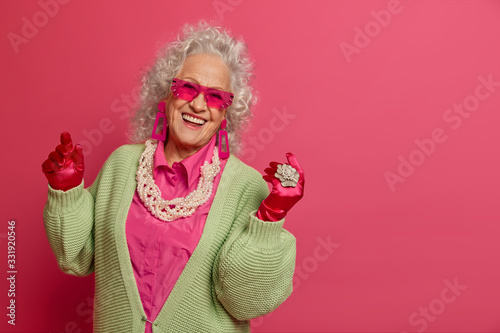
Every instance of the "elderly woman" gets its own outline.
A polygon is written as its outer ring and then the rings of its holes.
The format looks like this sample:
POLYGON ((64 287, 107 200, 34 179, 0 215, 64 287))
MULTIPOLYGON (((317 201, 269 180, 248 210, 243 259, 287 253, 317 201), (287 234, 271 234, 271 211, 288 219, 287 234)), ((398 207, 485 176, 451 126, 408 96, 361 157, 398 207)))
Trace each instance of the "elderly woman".
POLYGON ((95 271, 94 332, 209 332, 250 331, 249 320, 273 311, 291 294, 295 260, 295 237, 283 227, 285 214, 303 196, 304 174, 294 155, 287 154, 288 164, 271 163, 264 176, 234 156, 239 147, 238 131, 251 115, 252 89, 249 83, 251 66, 244 43, 232 37, 224 30, 202 22, 196 27, 186 26, 180 38, 165 48, 143 80, 140 105, 132 122, 134 131, 131 144, 121 146, 110 155, 91 187, 84 188, 83 176, 84 166, 81 146, 72 144, 69 133, 61 133, 61 142, 41 166, 49 182, 48 198, 44 211, 45 230, 60 269, 66 273, 82 277, 95 271), (272 184, 272 192, 268 189, 266 181, 272 184))

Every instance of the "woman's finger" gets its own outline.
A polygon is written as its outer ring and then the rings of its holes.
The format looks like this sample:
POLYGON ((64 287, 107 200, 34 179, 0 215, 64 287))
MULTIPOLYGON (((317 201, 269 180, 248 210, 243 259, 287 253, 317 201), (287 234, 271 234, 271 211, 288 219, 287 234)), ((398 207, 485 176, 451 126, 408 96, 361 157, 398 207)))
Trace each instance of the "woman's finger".
POLYGON ((71 135, 67 132, 62 132, 60 136, 60 141, 62 145, 65 145, 72 144, 72 142, 71 135))
POLYGON ((73 150, 73 146, 71 137, 69 133, 67 132, 63 132, 60 136, 60 140, 61 144, 56 147, 55 151, 57 152, 64 158, 73 150))
POLYGON ((46 173, 53 172, 57 170, 57 163, 53 162, 51 159, 47 159, 43 162, 42 167, 42 171, 46 173))
POLYGON ((269 175, 274 176, 274 175, 277 171, 277 169, 273 168, 266 168, 264 171, 269 175))
POLYGON ((52 151, 49 155, 49 159, 56 164, 59 168, 63 166, 65 161, 63 157, 58 153, 56 151, 52 151))
POLYGON ((289 153, 286 154, 287 159, 290 165, 297 170, 302 179, 304 176, 304 172, 299 163, 295 155, 289 152, 289 153))
POLYGON ((70 141, 70 144, 61 144, 57 146, 56 147, 55 151, 64 158, 70 154, 73 149, 72 143, 70 141))
POLYGON ((273 187, 277 187, 280 183, 280 182, 276 177, 268 175, 264 175, 263 178, 265 181, 271 183, 273 187))
POLYGON ((71 154, 72 157, 74 161, 75 168, 79 170, 83 170, 84 168, 84 157, 82 149, 82 147, 80 144, 76 144, 71 154))

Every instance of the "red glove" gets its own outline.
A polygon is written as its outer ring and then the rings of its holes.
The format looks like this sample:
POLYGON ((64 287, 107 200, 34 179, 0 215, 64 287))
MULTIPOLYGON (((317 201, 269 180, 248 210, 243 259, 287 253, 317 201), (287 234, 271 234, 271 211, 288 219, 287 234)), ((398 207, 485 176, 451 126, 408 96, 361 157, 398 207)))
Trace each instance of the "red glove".
POLYGON ((84 160, 82 148, 78 143, 74 148, 73 146, 70 134, 67 132, 63 132, 60 137, 61 144, 57 146, 55 150, 49 154, 48 158, 42 165, 42 169, 50 185, 53 189, 66 191, 80 185, 83 179, 84 167, 84 160))
POLYGON ((268 165, 271 167, 264 170, 268 174, 263 176, 264 180, 272 184, 273 187, 268 197, 263 200, 257 212, 256 217, 264 221, 278 221, 285 217, 288 211, 303 197, 304 185, 304 172, 298 162, 296 157, 291 153, 287 153, 286 155, 288 162, 299 174, 299 179, 297 185, 294 187, 283 187, 280 180, 274 176, 277 171, 277 165, 283 163, 272 162, 268 165))

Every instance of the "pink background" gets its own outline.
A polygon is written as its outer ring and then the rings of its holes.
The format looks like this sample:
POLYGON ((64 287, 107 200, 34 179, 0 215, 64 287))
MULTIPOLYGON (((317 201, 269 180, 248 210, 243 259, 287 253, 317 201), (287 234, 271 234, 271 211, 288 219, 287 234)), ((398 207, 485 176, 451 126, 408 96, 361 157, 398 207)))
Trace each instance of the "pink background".
POLYGON ((171 39, 184 22, 196 23, 200 18, 220 20, 236 34, 245 37, 256 64, 256 86, 260 93, 252 129, 245 135, 248 145, 241 159, 261 172, 271 160, 284 161, 287 150, 296 153, 306 173, 306 197, 289 213, 285 227, 297 237, 295 290, 292 296, 270 316, 252 321, 256 332, 500 332, 500 176, 500 130, 500 1, 264 1, 236 0, 196 1, 67 1, 56 8, 53 1, 4 1, 0 3, 2 98, 2 179, 0 239, 2 277, 7 275, 7 221, 16 220, 17 269, 16 292, 16 327, 7 324, 8 287, 5 277, 0 284, 1 332, 90 332, 94 276, 78 278, 60 272, 43 230, 42 211, 46 199, 47 183, 40 166, 58 142, 61 131, 70 131, 75 141, 86 145, 86 185, 91 183, 110 152, 126 142, 127 113, 134 101, 140 70, 152 61, 158 44, 171 39), (470 112, 460 116, 452 107, 465 103, 470 112), (402 177, 392 185, 385 179, 388 172, 402 177), (17 45, 10 40, 14 35, 25 40, 17 45), (495 83, 486 87, 480 80, 489 78, 495 83), (22 27, 36 22, 35 31, 22 27))

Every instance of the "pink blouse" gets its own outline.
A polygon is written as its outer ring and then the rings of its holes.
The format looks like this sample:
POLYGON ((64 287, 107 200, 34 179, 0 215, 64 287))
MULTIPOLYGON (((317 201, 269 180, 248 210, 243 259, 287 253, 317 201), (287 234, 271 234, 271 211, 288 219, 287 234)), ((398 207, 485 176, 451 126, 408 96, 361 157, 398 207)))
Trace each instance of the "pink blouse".
MULTIPOLYGON (((178 219, 171 222, 165 222, 153 216, 146 208, 140 199, 136 190, 126 221, 126 237, 135 278, 147 319, 145 333, 152 333, 151 322, 155 320, 172 289, 199 241, 227 159, 221 159, 221 169, 214 181, 214 190, 212 195, 206 203, 198 208, 192 216, 178 219)), ((179 162, 175 162, 171 167, 167 164, 164 153, 164 143, 160 141, 154 155, 153 173, 155 181, 161 192, 164 199, 169 200, 178 197, 183 197, 196 189, 200 176, 200 168, 205 161, 211 162, 215 145, 215 134, 210 142, 196 153, 179 162)))

